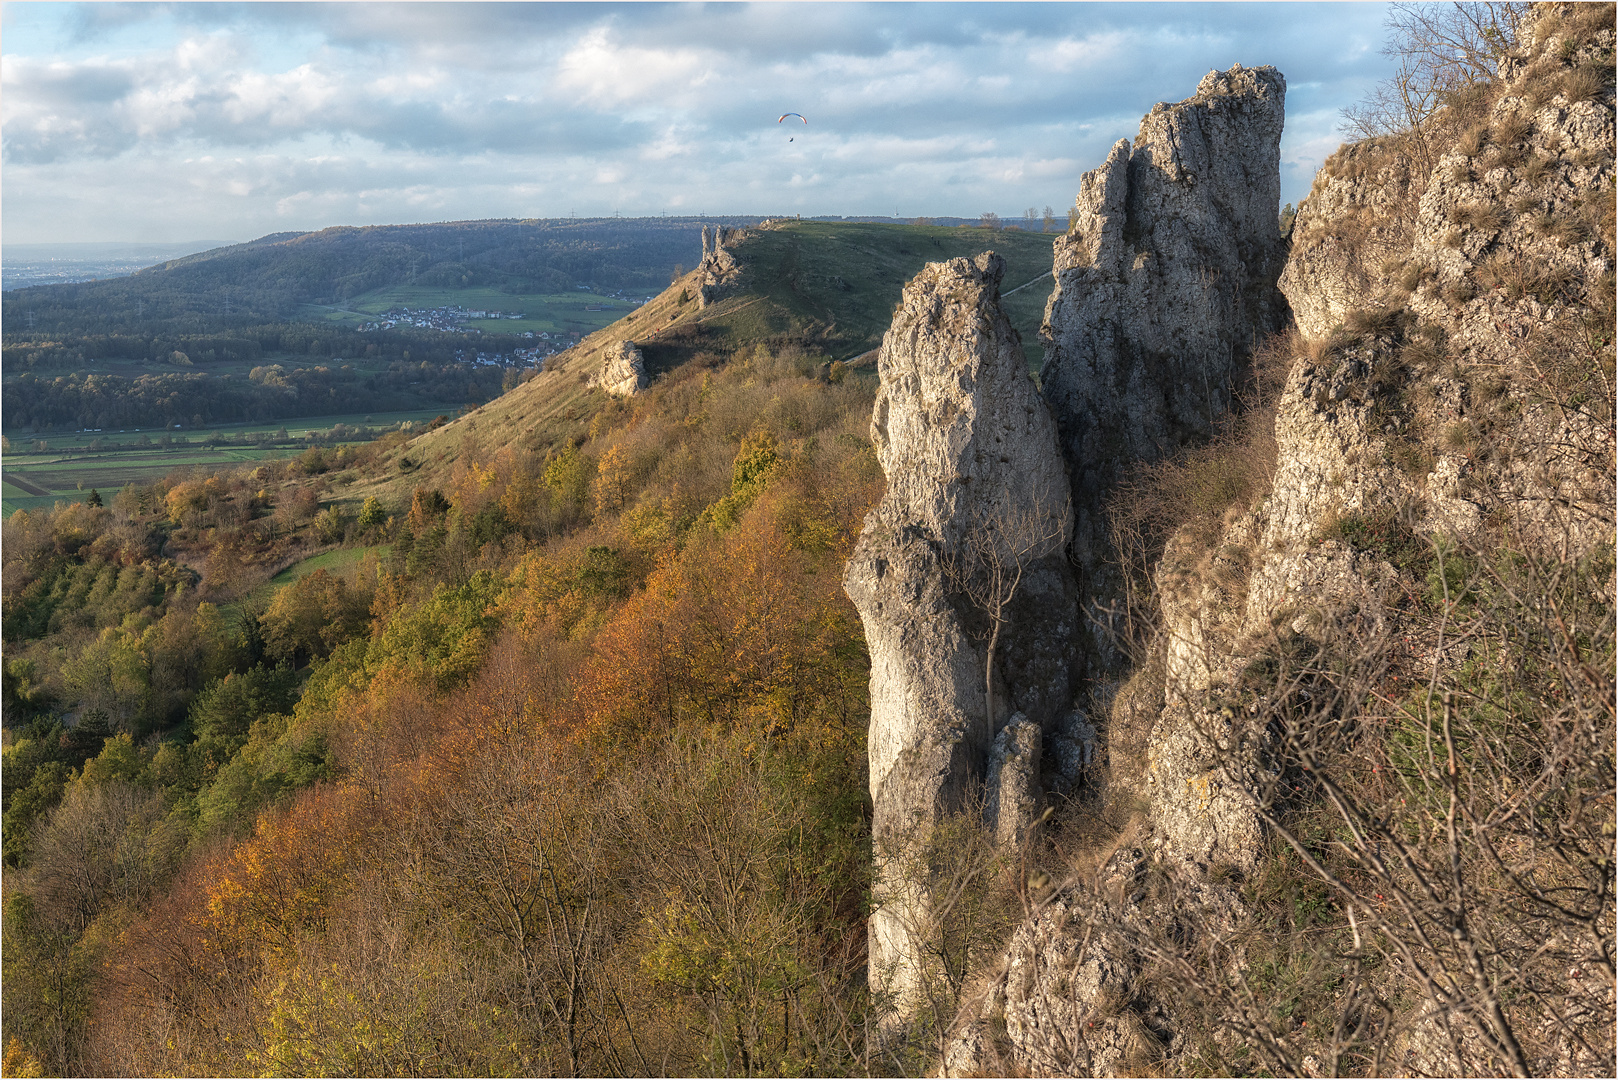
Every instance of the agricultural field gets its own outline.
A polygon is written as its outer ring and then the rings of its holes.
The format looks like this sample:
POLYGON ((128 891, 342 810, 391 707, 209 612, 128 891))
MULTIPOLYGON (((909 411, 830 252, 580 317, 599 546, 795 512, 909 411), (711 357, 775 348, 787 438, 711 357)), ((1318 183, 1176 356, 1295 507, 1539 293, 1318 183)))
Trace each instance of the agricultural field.
POLYGON ((307 417, 295 420, 221 426, 165 432, 160 429, 46 434, 7 433, 0 459, 3 469, 3 486, 0 490, 0 512, 47 507, 58 501, 79 501, 95 488, 106 499, 127 483, 149 484, 182 467, 216 472, 256 461, 294 456, 310 446, 312 434, 320 440, 364 441, 363 428, 378 433, 407 425, 424 426, 450 410, 418 410, 405 412, 307 417))
POLYGON ((621 318, 648 294, 628 290, 615 294, 579 290, 569 293, 546 294, 510 293, 494 288, 450 288, 430 286, 388 285, 357 296, 339 306, 305 304, 307 314, 357 328, 394 308, 429 309, 457 306, 465 309, 523 313, 523 319, 468 320, 457 325, 490 333, 517 334, 532 332, 589 334, 621 318))

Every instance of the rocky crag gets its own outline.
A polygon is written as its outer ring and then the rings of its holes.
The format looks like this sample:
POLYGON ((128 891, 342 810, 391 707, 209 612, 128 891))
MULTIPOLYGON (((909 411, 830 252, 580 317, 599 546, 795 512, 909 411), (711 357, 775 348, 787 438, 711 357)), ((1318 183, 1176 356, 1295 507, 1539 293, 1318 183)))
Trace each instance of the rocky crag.
POLYGON ((649 384, 641 351, 632 341, 624 340, 619 342, 616 348, 607 350, 599 372, 590 378, 588 385, 601 390, 616 397, 627 397, 646 389, 649 384))
POLYGON ((701 231, 703 257, 696 270, 700 275, 698 283, 698 296, 699 308, 705 308, 728 294, 737 283, 741 273, 741 265, 725 245, 746 235, 744 230, 717 225, 711 231, 704 225, 701 231))
MULTIPOLYGON (((1091 587, 1106 559, 1098 502, 1129 462, 1151 460, 1210 432, 1246 346, 1294 313, 1298 334, 1273 419, 1274 476, 1261 497, 1229 506, 1214 534, 1189 528, 1171 537, 1154 574, 1162 629, 1149 656, 1111 701, 1101 727, 1108 751, 1110 830, 1015 933, 1000 968, 968 997, 944 1063, 946 1073, 1111 1074, 1182 1068, 1189 1055, 1255 1051, 1282 1071, 1325 1076, 1342 1067, 1343 1023, 1364 1001, 1424 1003, 1357 1032, 1385 1069, 1432 1074, 1611 1070, 1611 989, 1580 984, 1581 966, 1611 952, 1612 918, 1597 905, 1579 930, 1528 930, 1533 892, 1499 924, 1455 922, 1468 903, 1457 864, 1455 885, 1432 884, 1404 923, 1380 922, 1373 891, 1359 918, 1395 940, 1402 925, 1420 941, 1323 1005, 1327 1031, 1269 1019, 1267 998, 1233 998, 1227 1033, 1210 1032, 1189 1006, 1195 952, 1253 993, 1253 894, 1239 885, 1265 878, 1275 817, 1260 810, 1284 782, 1301 792, 1307 774, 1283 771, 1291 725, 1323 713, 1308 689, 1261 689, 1284 655, 1325 655, 1345 641, 1376 649, 1377 694, 1398 696, 1400 677, 1473 688, 1484 648, 1451 640, 1424 610, 1451 611, 1449 551, 1511 545, 1518 559, 1590 567, 1611 611, 1614 450, 1610 369, 1614 274, 1612 23, 1611 6, 1538 5, 1489 90, 1464 103, 1478 114, 1441 116, 1419 154, 1392 138, 1347 146, 1328 161, 1299 214, 1278 300, 1269 290, 1280 270, 1273 176, 1230 163, 1211 171, 1197 138, 1215 130, 1258 163, 1279 130, 1280 77, 1261 68, 1209 76, 1190 103, 1153 110, 1132 153, 1123 145, 1081 185, 1078 227, 1059 250, 1044 384, 1073 479, 1076 559, 1091 587), (1554 995, 1556 1008, 1504 1005, 1477 970, 1515 977, 1555 946, 1535 993, 1554 995), (1264 192, 1262 203, 1226 202, 1209 176, 1264 192)), ((1390 894, 1403 878, 1377 863, 1380 841, 1359 838, 1355 854, 1390 894)), ((1344 954, 1360 954, 1359 924, 1344 954)))
POLYGON ((1069 703, 1076 593, 1063 551, 1072 531, 1066 480, 1053 422, 1025 369, 1019 338, 998 304, 1003 262, 993 253, 931 265, 908 284, 878 357, 880 380, 871 433, 889 488, 869 518, 845 575, 845 587, 863 619, 873 672, 869 751, 880 903, 871 920, 870 965, 873 985, 906 1002, 924 975, 916 944, 930 910, 925 890, 899 871, 929 827, 944 814, 969 808, 993 788, 995 825, 1010 835, 1027 826, 1038 800, 1038 756, 1043 742, 1061 735, 1069 703))
MULTIPOLYGON (((1391 820, 1430 833, 1443 822, 1388 792, 1388 764, 1418 751, 1363 735, 1426 717, 1426 776, 1445 776, 1432 718, 1474 709, 1466 747, 1494 746, 1505 698, 1490 629, 1455 636, 1454 618, 1484 619, 1470 582, 1481 581, 1542 660, 1574 673, 1543 697, 1561 719, 1557 764, 1508 782, 1574 791, 1610 763, 1612 673, 1590 669, 1559 607, 1517 593, 1519 575, 1590 609, 1610 652, 1615 452, 1613 430, 1614 167, 1611 6, 1537 5, 1497 73, 1410 133, 1346 146, 1327 162, 1286 243, 1276 221, 1283 78, 1266 67, 1210 74, 1191 100, 1159 108, 1081 184, 1074 230, 1058 245, 1042 397, 1028 402, 1010 365, 980 364, 962 379, 955 356, 982 356, 996 322, 985 266, 931 267, 906 293, 883 351, 883 386, 872 431, 891 485, 848 572, 847 587, 865 621, 873 659, 871 761, 883 906, 872 919, 872 983, 904 999, 924 982, 928 869, 904 863, 902 842, 983 790, 986 823, 1003 849, 1029 852, 1027 821, 1073 782, 1088 734, 1102 753, 1065 812, 1080 826, 1061 880, 1034 874, 1022 894, 1031 906, 997 967, 968 988, 942 1063, 946 1073, 1121 1074, 1243 1060, 1310 1076, 1346 1068, 1345 1048, 1398 1072, 1576 1072, 1611 1068, 1611 983, 1578 981, 1612 952, 1613 918, 1600 886, 1583 888, 1565 920, 1522 883, 1521 901, 1485 910, 1460 861, 1444 881, 1385 863, 1391 820), (1107 645, 1106 609, 1119 579, 1106 521, 1121 478, 1216 436, 1259 344, 1283 377, 1241 431, 1191 460, 1213 477, 1201 497, 1227 501, 1167 538, 1151 576, 1156 629, 1131 669, 1107 645), (1033 629, 1037 663, 1004 670, 990 695, 979 672, 989 627, 958 582, 970 524, 1002 500, 1026 500, 1066 470, 1076 603, 994 622, 1009 642, 1033 629), (1353 873, 1318 868, 1291 888, 1337 880, 1334 975, 1313 1005, 1273 1012, 1276 972, 1298 965, 1266 921, 1277 855, 1311 795, 1330 790, 1347 825, 1353 873), (993 419, 1027 407, 1029 435, 989 490, 959 461, 993 419), (1532 970, 1541 998, 1506 999, 1494 986, 1532 970), (1311 773, 1325 744, 1346 748, 1328 785, 1311 773), (1258 487, 1220 487, 1220 469, 1263 469, 1258 487), (1353 810, 1334 783, 1387 802, 1353 810), (1382 890, 1406 904, 1390 919, 1382 890)), ((1449 828, 1484 859, 1524 858, 1540 819, 1490 818, 1459 826, 1452 801, 1449 828)), ((1578 809, 1587 795, 1556 795, 1558 823, 1610 855, 1584 868, 1610 881, 1611 830, 1578 809)), ((1450 744, 1447 776, 1458 794, 1469 754, 1498 755, 1450 744)), ((1047 563, 1051 602, 1074 587, 1047 563)), ((1474 787, 1472 797, 1498 804, 1506 789, 1474 787)))
MULTIPOLYGON (((1133 155, 1125 141, 1082 183, 1076 229, 1057 246, 1042 396, 1025 374, 998 298, 999 260, 934 264, 908 286, 879 357, 880 385, 871 432, 890 485, 849 566, 845 585, 865 623, 873 670, 869 746, 881 903, 871 920, 871 980, 904 1004, 927 976, 919 945, 931 910, 925 889, 905 870, 907 849, 941 817, 982 799, 986 819, 1002 845, 1022 841, 1047 792, 1067 793, 1092 755, 1094 734, 1075 680, 1090 647, 1072 570, 1077 565, 1092 604, 1104 564, 1103 502, 1128 460, 1151 460, 1212 431, 1255 340, 1279 326, 1287 309, 1275 287, 1283 253, 1276 220, 1285 78, 1271 68, 1237 69, 1205 77, 1195 97, 1146 116, 1133 155)), ((1163 779, 1207 775, 1197 747, 1172 739, 1163 779)), ((1256 829, 1248 813, 1241 828, 1224 828, 1217 844, 1249 858, 1256 829)), ((1185 848, 1206 847, 1204 815, 1190 814, 1185 848)))
POLYGON ((1237 67, 1205 76, 1193 97, 1175 104, 1158 104, 1143 120, 1134 146, 1120 139, 1102 167, 1084 175, 1077 198, 1075 226, 1055 247, 1055 288, 1047 308, 1042 388, 1058 425, 1072 480, 1077 519, 1073 551, 1093 594, 1104 589, 1107 534, 1101 505, 1131 463, 1157 459, 1209 436, 1231 405, 1233 383, 1256 343, 1285 324, 1288 307, 1275 286, 1286 254, 1275 220, 1280 191, 1279 144, 1284 118, 1285 78, 1272 67, 1237 67))

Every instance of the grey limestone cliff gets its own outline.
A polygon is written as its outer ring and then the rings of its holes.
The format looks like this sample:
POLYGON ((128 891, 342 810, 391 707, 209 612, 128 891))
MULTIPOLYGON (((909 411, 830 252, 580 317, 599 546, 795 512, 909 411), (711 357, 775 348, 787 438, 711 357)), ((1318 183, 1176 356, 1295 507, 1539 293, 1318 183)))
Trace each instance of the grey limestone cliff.
POLYGON ((716 225, 711 232, 706 225, 701 230, 703 255, 697 269, 701 276, 698 285, 699 308, 705 308, 724 296, 736 285, 741 272, 741 265, 725 245, 743 236, 743 230, 716 225))
MULTIPOLYGON (((1024 366, 1020 344, 998 302, 1003 260, 991 253, 928 266, 908 284, 878 357, 880 380, 871 433, 889 485, 881 504, 870 515, 845 575, 845 587, 863 619, 871 661, 870 779, 879 863, 896 858, 944 813, 966 809, 982 796, 996 734, 1015 719, 1019 732, 1056 730, 1069 707, 1075 590, 1062 550, 1071 530, 1066 478, 1053 423, 1024 366)), ((887 874, 879 888, 880 907, 871 919, 872 982, 903 998, 914 986, 919 962, 911 939, 926 916, 926 897, 887 874)), ((1003 801, 1013 815, 1030 813, 1038 740, 1023 735, 995 760, 1015 762, 1003 801)))
POLYGON ((628 397, 646 388, 649 384, 645 371, 643 355, 640 350, 632 341, 623 340, 614 348, 607 351, 600 371, 590 379, 589 385, 617 397, 628 397))
POLYGON ((1143 120, 1134 146, 1120 139, 1104 164, 1081 179, 1075 227, 1056 245, 1055 288, 1047 307, 1042 387, 1058 425, 1073 484, 1076 519, 1074 558, 1091 576, 1100 572, 1106 545, 1101 502, 1131 463, 1157 459, 1209 435, 1230 406, 1233 382, 1256 342, 1284 325, 1288 310, 1275 285, 1286 254, 1277 223, 1280 138, 1284 116, 1285 78, 1272 67, 1236 67, 1205 76, 1193 97, 1174 104, 1158 104, 1143 120))
MULTIPOLYGON (((1221 175, 1265 192, 1263 206, 1198 201, 1218 185, 1160 148, 1200 147, 1216 131, 1236 157, 1264 149, 1228 121, 1245 115, 1255 136, 1279 128, 1279 76, 1257 69, 1208 78, 1191 101, 1153 111, 1132 154, 1124 144, 1083 183, 1078 226, 1059 251, 1045 380, 1074 479, 1077 551, 1088 568, 1105 559, 1093 513, 1124 462, 1157 457, 1206 432, 1248 335, 1278 326, 1291 307, 1300 336, 1273 414, 1273 474, 1261 497, 1229 507, 1213 536, 1186 528, 1170 538, 1154 573, 1162 632, 1155 651, 1110 701, 1105 724, 1110 784, 1133 801, 1130 821, 1017 929, 1000 970, 967 1005, 943 1064, 947 1073, 1108 1074, 1166 1068, 1191 1050, 1191 1024, 1174 995, 1143 980, 1178 947, 1159 927, 1196 927, 1197 943, 1239 940, 1249 902, 1229 883, 1262 875, 1266 830, 1256 809, 1285 709, 1267 730, 1245 726, 1256 671, 1281 649, 1325 649, 1346 639, 1379 649, 1436 685, 1481 652, 1424 632, 1414 594, 1437 587, 1424 559, 1450 542, 1486 552, 1500 542, 1568 565, 1611 558, 1615 460, 1610 386, 1588 326, 1609 336, 1614 282, 1612 29, 1590 30, 1591 8, 1539 4, 1477 118, 1426 133, 1430 171, 1391 139, 1349 145, 1328 161, 1298 216, 1280 303, 1265 291, 1275 282, 1273 180, 1228 164, 1221 175), (1201 283, 1154 268, 1169 249, 1220 271, 1201 283), (1174 192, 1185 220, 1171 227, 1134 209, 1174 192), (1368 528, 1413 538, 1415 556, 1363 538, 1368 528), (1228 222, 1232 235, 1174 247, 1216 219, 1228 222), (1264 270, 1222 294, 1237 267, 1264 270), (1239 87, 1240 107, 1208 90, 1239 87), (1194 326, 1198 304, 1210 313, 1207 327, 1194 326)), ((1505 1067, 1496 1022, 1463 990, 1452 1020, 1401 1014, 1387 1030, 1385 1051, 1401 1070, 1438 1075, 1505 1067)), ((1566 1075, 1610 1066, 1611 1059, 1569 1042, 1557 1016, 1525 1007, 1512 1019, 1533 1069, 1566 1075)), ((1288 1031, 1274 1051, 1295 1072, 1330 1069, 1329 1032, 1288 1031)), ((1501 927, 1499 978, 1532 961, 1546 942, 1501 927)), ((1422 1002, 1422 989, 1393 965, 1378 975, 1378 994, 1422 1002)), ((1569 1009, 1611 1015, 1572 988, 1569 1009)), ((1224 954, 1230 972, 1245 964, 1245 945, 1224 954)))

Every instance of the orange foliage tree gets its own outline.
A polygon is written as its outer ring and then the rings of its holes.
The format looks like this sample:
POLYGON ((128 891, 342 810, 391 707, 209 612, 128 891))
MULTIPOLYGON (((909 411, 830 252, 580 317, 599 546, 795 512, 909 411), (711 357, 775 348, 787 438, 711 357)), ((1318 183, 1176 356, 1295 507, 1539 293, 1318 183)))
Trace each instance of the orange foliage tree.
POLYGON ((744 724, 774 733, 814 717, 845 725, 854 720, 861 705, 867 663, 855 613, 842 594, 837 564, 795 547, 781 524, 781 501, 765 499, 736 528, 721 535, 697 529, 683 552, 651 574, 644 591, 631 598, 602 630, 579 681, 578 699, 590 736, 621 748, 672 725, 744 724))

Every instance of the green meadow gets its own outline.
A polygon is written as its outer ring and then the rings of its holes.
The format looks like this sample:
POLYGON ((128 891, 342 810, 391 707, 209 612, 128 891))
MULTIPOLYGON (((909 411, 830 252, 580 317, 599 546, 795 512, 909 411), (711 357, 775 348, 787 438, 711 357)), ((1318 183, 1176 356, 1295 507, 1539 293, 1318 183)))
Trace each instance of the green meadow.
POLYGON ((382 315, 394 308, 429 309, 456 306, 466 309, 522 313, 525 318, 470 320, 460 325, 488 333, 521 334, 525 332, 571 333, 588 334, 612 323, 633 310, 632 298, 645 298, 646 292, 615 297, 584 291, 550 294, 505 292, 494 288, 452 288, 432 286, 390 285, 358 295, 339 307, 306 305, 309 314, 355 327, 382 315))
POLYGON ((95 488, 105 499, 127 483, 151 484, 177 469, 188 468, 206 472, 231 469, 257 461, 294 456, 308 447, 310 434, 329 436, 339 424, 351 428, 392 429, 403 423, 426 424, 442 413, 438 409, 405 412, 329 415, 253 424, 225 425, 165 432, 160 429, 44 434, 8 433, 0 458, 5 473, 0 491, 0 513, 47 507, 58 501, 81 501, 95 488), (242 446, 244 437, 255 442, 242 446))

